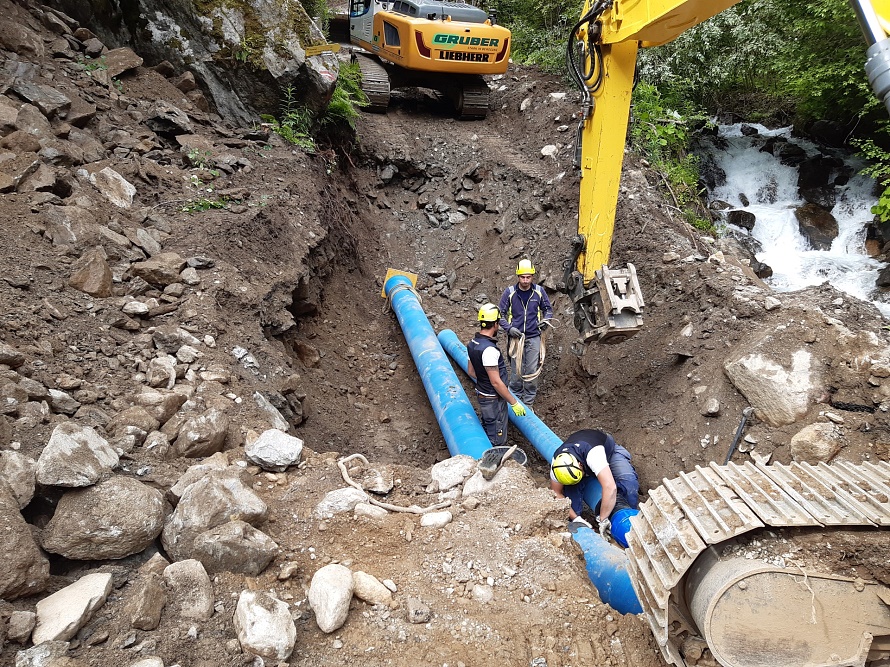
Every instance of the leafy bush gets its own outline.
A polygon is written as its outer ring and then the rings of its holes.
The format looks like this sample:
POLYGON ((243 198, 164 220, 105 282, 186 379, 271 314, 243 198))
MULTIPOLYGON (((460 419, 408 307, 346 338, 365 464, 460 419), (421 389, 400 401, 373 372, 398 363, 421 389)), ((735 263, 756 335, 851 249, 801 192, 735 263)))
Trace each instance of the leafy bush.
POLYGON ((569 30, 581 16, 583 0, 569 0, 569 2, 558 2, 554 0, 501 0, 498 5, 500 21, 511 30, 512 36, 511 57, 515 62, 538 65, 542 70, 555 74, 566 74, 565 61, 565 50, 569 30))
MULTIPOLYGON (((877 216, 881 222, 890 222, 890 152, 880 146, 873 139, 853 140, 860 152, 860 155, 870 162, 870 166, 863 169, 861 173, 875 179, 883 189, 877 204, 871 208, 871 213, 877 216)), ((883 134, 889 133, 886 123, 882 129, 883 134)))
POLYGON ((358 108, 369 105, 369 100, 361 88, 361 73, 358 63, 345 63, 340 66, 338 80, 331 101, 319 119, 319 123, 322 127, 334 125, 348 125, 351 129, 355 130, 355 123, 359 113, 358 108))
POLYGON ((288 85, 281 107, 281 118, 277 119, 268 115, 262 115, 261 119, 269 125, 271 129, 287 141, 309 152, 315 152, 315 142, 311 134, 313 120, 311 112, 305 107, 299 104, 296 99, 294 88, 288 85))

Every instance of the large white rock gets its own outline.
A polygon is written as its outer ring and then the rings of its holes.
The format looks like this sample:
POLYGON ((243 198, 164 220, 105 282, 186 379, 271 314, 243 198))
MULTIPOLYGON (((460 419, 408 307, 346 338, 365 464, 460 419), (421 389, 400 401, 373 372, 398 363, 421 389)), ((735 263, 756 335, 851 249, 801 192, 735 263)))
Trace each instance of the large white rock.
POLYGON ((55 513, 42 533, 42 545, 45 550, 71 559, 86 560, 118 559, 143 551, 162 531, 164 519, 164 502, 161 492, 130 477, 116 476, 90 487, 67 492, 62 496, 55 513))
POLYGON ((309 604, 315 614, 317 624, 323 633, 331 633, 340 628, 346 621, 354 588, 352 572, 345 566, 337 564, 329 564, 317 571, 312 579, 308 595, 309 604))
POLYGON ((64 641, 70 639, 89 621, 96 610, 104 604, 112 586, 112 575, 108 573, 94 573, 85 576, 74 583, 39 601, 36 606, 37 623, 32 635, 32 640, 36 646, 45 641, 64 641))
POLYGON ((286 660, 292 653, 296 639, 296 628, 290 614, 288 605, 269 594, 262 591, 245 590, 240 593, 234 617, 236 631, 243 650, 268 659, 277 660, 286 660))
POLYGON ((103 474, 118 465, 119 456, 93 428, 72 422, 64 422, 54 429, 48 442, 37 461, 37 481, 44 486, 82 487, 94 484, 103 474))
POLYGON ((0 451, 0 478, 5 479, 11 488, 20 508, 26 507, 33 497, 35 489, 37 463, 31 458, 13 450, 0 451))
POLYGON ((353 573, 353 592, 354 596, 370 604, 381 604, 388 605, 392 603, 392 592, 385 585, 372 575, 361 571, 357 571, 353 573))
POLYGON ((265 503, 237 477, 232 476, 227 470, 214 471, 188 487, 184 492, 175 510, 168 520, 162 532, 162 543, 168 554, 175 560, 192 558, 195 538, 200 534, 236 518, 254 526, 265 520, 268 509, 265 503))
POLYGON ((726 364, 724 370, 731 381, 755 409, 757 417, 773 426, 781 426, 793 423, 806 414, 810 404, 810 397, 818 380, 817 375, 812 363, 812 356, 808 351, 800 349, 792 353, 789 363, 783 364, 760 352, 751 353, 726 364))
POLYGON ((444 460, 432 466, 431 471, 431 475, 435 491, 443 492, 461 484, 476 471, 477 461, 468 455, 457 455, 444 460))
POLYGON ((790 445, 792 456, 795 461, 806 462, 812 464, 831 461, 840 450, 842 445, 842 435, 837 426, 832 423, 815 423, 805 427, 791 438, 790 445))
POLYGON ((420 525, 424 527, 442 528, 453 520, 453 516, 450 511, 444 510, 446 511, 434 512, 430 512, 422 515, 421 518, 420 525))
POLYGON ((248 460, 266 470, 281 472, 285 471, 288 467, 299 463, 303 447, 303 441, 278 429, 270 429, 265 431, 251 444, 245 448, 245 453, 248 460))
POLYGON ((117 172, 109 167, 106 167, 101 170, 90 175, 89 179, 91 184, 95 186, 100 193, 108 199, 111 203, 120 208, 129 209, 132 205, 136 192, 136 188, 117 172))
POLYGON ((164 570, 163 576, 169 592, 168 601, 168 607, 185 619, 206 620, 212 616, 214 608, 213 588, 209 577, 203 565, 198 560, 190 559, 168 565, 164 570))
POLYGON ((313 515, 318 518, 325 518, 331 515, 351 511, 360 503, 365 503, 369 500, 369 496, 364 492, 353 487, 345 487, 327 493, 320 503, 314 508, 313 515))

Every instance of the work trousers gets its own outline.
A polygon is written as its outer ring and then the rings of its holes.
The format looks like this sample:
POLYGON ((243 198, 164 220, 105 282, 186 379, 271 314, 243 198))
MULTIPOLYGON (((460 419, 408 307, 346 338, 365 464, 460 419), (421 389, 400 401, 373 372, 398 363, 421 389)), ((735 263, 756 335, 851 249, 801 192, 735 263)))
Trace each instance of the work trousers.
POLYGON ((508 404, 502 397, 488 397, 477 394, 477 397, 480 408, 482 426, 491 443, 492 446, 504 446, 507 440, 508 411, 508 404))
POLYGON ((531 408, 534 403, 537 394, 538 378, 528 381, 523 380, 519 375, 532 375, 537 369, 540 357, 541 337, 537 336, 532 338, 526 338, 524 343, 521 369, 516 369, 516 357, 510 357, 510 378, 509 389, 525 406, 531 408))

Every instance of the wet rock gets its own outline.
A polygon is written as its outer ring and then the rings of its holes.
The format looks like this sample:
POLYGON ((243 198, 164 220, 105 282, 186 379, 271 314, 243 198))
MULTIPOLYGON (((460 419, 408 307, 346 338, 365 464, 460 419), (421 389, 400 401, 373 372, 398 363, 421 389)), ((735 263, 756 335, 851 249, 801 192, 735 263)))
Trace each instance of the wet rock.
POLYGON ((148 631, 156 629, 159 625, 163 609, 166 605, 167 597, 162 575, 155 572, 149 572, 138 581, 132 588, 125 610, 126 617, 129 618, 131 626, 136 629, 148 631))
POLYGON ((79 264, 79 266, 71 276, 69 280, 69 286, 92 296, 102 298, 111 296, 111 290, 113 282, 112 272, 106 261, 106 253, 102 247, 96 247, 84 254, 79 264))
POLYGON ((7 637, 10 641, 14 641, 23 644, 28 643, 36 623, 36 615, 34 612, 25 610, 18 610, 11 613, 7 630, 7 637))
POLYGON ((805 462, 816 465, 820 462, 830 462, 840 450, 842 445, 842 437, 838 428, 832 423, 816 423, 805 427, 791 438, 790 445, 792 457, 795 461, 805 462))
POLYGON ((809 398, 818 380, 812 361, 812 355, 805 350, 798 350, 793 352, 787 365, 769 357, 767 352, 753 352, 729 362, 724 367, 726 373, 732 383, 746 398, 751 406, 755 408, 757 417, 773 426, 781 426, 793 423, 808 412, 809 398))
POLYGON ((103 196, 116 206, 123 209, 127 209, 131 208, 136 192, 136 188, 117 172, 109 167, 105 167, 100 171, 90 174, 89 181, 103 196))
POLYGON ((63 495, 53 516, 42 533, 42 546, 47 551, 78 560, 100 560, 121 558, 144 551, 162 531, 164 519, 164 504, 161 492, 129 477, 115 476, 107 480, 85 489, 68 492, 63 495))
POLYGON ((163 578, 169 592, 168 603, 172 612, 185 619, 191 619, 201 621, 211 618, 214 607, 214 598, 212 585, 209 576, 201 563, 196 560, 191 559, 169 565, 163 572, 163 578))
POLYGON ((211 455, 221 450, 224 445, 229 425, 228 417, 221 411, 215 408, 211 408, 201 415, 189 418, 182 426, 174 443, 174 448, 178 456, 189 457, 201 457, 211 455))
POLYGON ((461 484, 476 471, 477 462, 472 457, 465 455, 457 455, 435 464, 431 469, 431 475, 435 492, 443 492, 461 484))
POLYGON ((107 75, 111 78, 116 78, 125 72, 143 65, 143 58, 139 56, 128 48, 124 47, 107 51, 104 55, 104 61, 107 66, 107 75))
POLYGON ((71 107, 71 100, 59 91, 50 86, 19 81, 12 86, 12 90, 21 98, 37 107, 47 118, 53 118, 64 114, 71 107))
POLYGON ((326 518, 332 515, 353 510, 358 503, 367 502, 369 498, 367 494, 353 487, 345 487, 328 492, 322 500, 313 511, 313 516, 320 518, 326 518))
POLYGON ((756 221, 756 217, 754 214, 744 210, 732 210, 727 213, 727 223, 732 224, 750 231, 754 228, 756 221))
POLYGON ((100 477, 118 465, 118 455, 93 428, 72 422, 63 422, 54 429, 48 443, 41 453, 37 463, 37 481, 44 486, 77 487, 88 486, 98 481, 100 477))
POLYGON ((8 484, 18 504, 20 509, 28 505, 33 497, 35 489, 37 463, 33 459, 18 452, 10 450, 0 451, 0 479, 5 480, 8 484))
POLYGON ((212 472, 186 488, 175 511, 168 520, 162 533, 162 542, 168 554, 176 560, 191 558, 195 539, 202 533, 230 521, 233 517, 251 524, 257 524, 265 520, 268 509, 265 503, 237 477, 227 470, 212 472))
POLYGON ((37 622, 31 638, 36 645, 46 641, 64 641, 72 638, 92 617, 95 611, 105 603, 112 586, 112 575, 108 573, 95 573, 84 576, 74 583, 39 601, 36 606, 37 622))
POLYGON ((299 463, 303 448, 303 441, 277 429, 269 429, 262 433, 258 439, 244 449, 248 460, 266 470, 278 472, 283 472, 289 467, 299 463))
POLYGON ((22 354, 12 346, 4 342, 0 341, 0 364, 8 366, 12 368, 17 368, 23 365, 25 358, 23 354, 22 354))
POLYGON ((185 262, 180 255, 170 252, 156 255, 145 261, 133 264, 129 269, 132 274, 141 278, 151 285, 164 286, 179 282, 179 275, 185 262))
POLYGON ((838 235, 838 224, 833 215, 822 207, 809 203, 795 209, 795 216, 798 221, 799 231, 809 242, 812 247, 817 250, 829 250, 833 241, 838 235))
POLYGON ((209 573, 214 573, 228 571, 257 577, 277 555, 279 547, 270 537, 243 521, 231 521, 199 534, 193 542, 192 556, 203 564, 209 573))
POLYGON ((353 593, 355 597, 370 604, 374 604, 391 605, 393 601, 392 592, 375 577, 362 571, 357 571, 353 573, 353 593))
POLYGON ((269 594, 262 591, 245 590, 240 593, 234 616, 234 624, 242 650, 272 660, 285 661, 292 653, 296 640, 296 627, 291 617, 288 605, 269 594))
POLYGON ((323 633, 331 633, 342 627, 348 617, 349 605, 354 591, 352 573, 347 567, 337 564, 331 564, 323 567, 316 572, 312 578, 308 594, 309 604, 315 614, 317 624, 323 633))
POLYGON ((39 593, 45 589, 49 579, 49 563, 40 551, 34 539, 31 529, 19 512, 19 504, 8 485, 0 479, 0 533, 4 537, 0 542, 0 598, 10 600, 39 593))

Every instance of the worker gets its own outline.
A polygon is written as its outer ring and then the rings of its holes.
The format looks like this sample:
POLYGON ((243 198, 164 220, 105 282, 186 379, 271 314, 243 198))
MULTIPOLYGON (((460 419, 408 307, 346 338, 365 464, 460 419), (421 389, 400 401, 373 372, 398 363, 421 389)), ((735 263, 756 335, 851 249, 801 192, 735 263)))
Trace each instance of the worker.
POLYGON ((510 359, 510 379, 509 388, 530 409, 533 405, 537 394, 538 378, 543 366, 541 326, 550 323, 553 313, 549 298, 541 286, 533 282, 533 277, 537 270, 529 259, 522 259, 518 264, 516 271, 518 279, 517 283, 508 287, 503 293, 498 306, 502 314, 500 325, 509 335, 508 355, 510 359))
MULTIPOLYGON (((631 454, 615 441, 611 435, 599 429, 587 429, 574 432, 555 450, 551 465, 551 488, 559 498, 568 497, 571 501, 569 516, 571 520, 590 527, 589 523, 581 517, 583 496, 588 483, 594 479, 598 480, 602 489, 602 499, 594 509, 600 533, 607 540, 612 524, 612 520, 619 512, 623 518, 627 513, 622 510, 637 510, 639 506, 639 480, 631 461, 631 454)), ((625 528, 620 536, 615 534, 616 539, 626 547, 624 536, 625 528)))
POLYGON ((476 381, 475 391, 480 408, 482 425, 493 447, 503 446, 507 441, 508 405, 515 415, 521 417, 526 414, 525 408, 508 389, 506 365, 496 342, 499 325, 500 312, 495 304, 487 303, 478 310, 478 319, 480 330, 467 345, 468 357, 467 374, 476 381))

